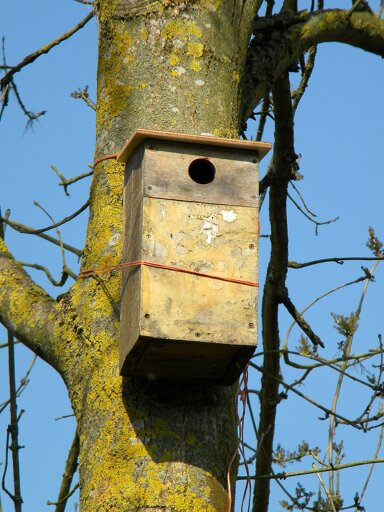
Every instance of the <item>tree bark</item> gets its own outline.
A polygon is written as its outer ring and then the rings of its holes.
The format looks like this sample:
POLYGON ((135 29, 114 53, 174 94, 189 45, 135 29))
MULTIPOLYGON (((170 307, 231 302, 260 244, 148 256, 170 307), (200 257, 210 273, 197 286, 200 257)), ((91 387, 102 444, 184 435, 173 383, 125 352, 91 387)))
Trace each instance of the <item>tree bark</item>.
MULTIPOLYGON (((80 279, 60 303, 65 319, 65 342, 70 349, 66 354, 64 376, 78 423, 80 443, 81 511, 224 511, 228 509, 227 475, 229 463, 237 445, 234 389, 219 386, 150 382, 140 379, 119 377, 118 361, 120 273, 114 272, 99 279, 80 279)), ((240 123, 241 80, 244 75, 247 49, 255 5, 251 2, 234 1, 173 4, 103 0, 98 5, 99 47, 96 157, 118 152, 136 127, 237 137, 240 123)), ((124 168, 110 159, 96 165, 91 190, 91 204, 86 246, 83 253, 82 270, 120 263, 122 248, 122 190, 124 168)))

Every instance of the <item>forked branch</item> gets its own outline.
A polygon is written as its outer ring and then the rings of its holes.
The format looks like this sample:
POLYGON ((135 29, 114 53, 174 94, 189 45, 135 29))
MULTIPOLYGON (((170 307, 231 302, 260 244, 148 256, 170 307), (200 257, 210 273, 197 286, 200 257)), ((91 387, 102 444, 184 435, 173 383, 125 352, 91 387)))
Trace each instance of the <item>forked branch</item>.
POLYGON ((13 332, 16 337, 60 372, 60 365, 57 357, 53 339, 53 332, 59 312, 56 302, 41 288, 34 283, 30 277, 15 260, 2 239, 0 239, 0 322, 13 332))

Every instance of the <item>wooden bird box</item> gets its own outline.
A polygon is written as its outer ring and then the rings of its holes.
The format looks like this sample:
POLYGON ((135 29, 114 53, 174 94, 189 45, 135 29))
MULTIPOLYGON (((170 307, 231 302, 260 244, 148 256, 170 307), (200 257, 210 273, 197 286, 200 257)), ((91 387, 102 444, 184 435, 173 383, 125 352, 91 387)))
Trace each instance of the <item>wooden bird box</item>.
POLYGON ((234 280, 257 282, 258 275, 258 161, 270 150, 271 144, 144 130, 137 130, 126 144, 117 160, 126 163, 124 191, 123 263, 141 260, 162 265, 166 268, 156 268, 143 264, 122 269, 120 369, 122 375, 133 374, 153 378, 189 381, 211 381, 221 384, 231 384, 238 378, 254 351, 257 341, 257 287, 216 279, 217 275, 234 280), (198 275, 189 274, 170 267, 195 271, 198 275))

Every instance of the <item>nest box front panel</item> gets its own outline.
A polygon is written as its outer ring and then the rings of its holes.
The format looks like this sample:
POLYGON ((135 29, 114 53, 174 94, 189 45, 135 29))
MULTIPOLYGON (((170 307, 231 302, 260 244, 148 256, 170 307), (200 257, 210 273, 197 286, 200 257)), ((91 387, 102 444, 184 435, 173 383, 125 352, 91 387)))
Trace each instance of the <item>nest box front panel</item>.
MULTIPOLYGON (((144 260, 234 279, 257 281, 258 212, 257 203, 257 165, 254 152, 187 145, 147 141, 138 148, 128 162, 124 198, 125 212, 124 261, 144 260), (197 182, 191 174, 191 165, 195 162, 202 167, 197 172, 197 182)), ((141 266, 124 270, 121 321, 121 372, 182 380, 209 380, 229 384, 236 379, 254 351, 257 339, 257 288, 164 269, 141 266)))
MULTIPOLYGON (((142 258, 146 260, 165 263, 173 266, 195 270, 202 273, 252 281, 257 280, 257 231, 250 232, 249 225, 257 226, 257 210, 249 208, 144 198, 142 258)), ((239 284, 157 268, 142 268, 141 335, 157 338, 231 344, 255 346, 257 289, 239 284)))

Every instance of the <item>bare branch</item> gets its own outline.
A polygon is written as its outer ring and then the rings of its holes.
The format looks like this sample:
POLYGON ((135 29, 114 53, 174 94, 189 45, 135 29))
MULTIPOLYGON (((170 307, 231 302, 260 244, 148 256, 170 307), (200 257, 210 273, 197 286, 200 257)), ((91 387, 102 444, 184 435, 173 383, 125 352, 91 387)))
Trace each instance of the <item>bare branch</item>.
POLYGON ((24 267, 32 268, 44 272, 46 276, 53 286, 62 287, 66 282, 69 276, 70 277, 75 280, 77 279, 77 275, 72 272, 66 265, 63 268, 61 277, 59 280, 55 280, 48 268, 42 265, 35 263, 30 263, 22 261, 17 262, 24 267))
POLYGON ((15 363, 14 342, 12 334, 8 330, 8 367, 9 377, 10 399, 10 423, 8 427, 11 439, 10 449, 12 454, 13 468, 13 474, 14 490, 12 498, 15 506, 15 512, 21 512, 23 500, 21 494, 20 474, 19 453, 20 448, 18 436, 18 425, 17 402, 17 397, 15 379, 15 363))
POLYGON ((58 305, 55 300, 51 297, 41 288, 34 283, 30 277, 14 259, 2 239, 0 239, 0 321, 13 332, 16 337, 60 372, 59 360, 55 348, 53 336, 54 327, 60 314, 58 305))
MULTIPOLYGON (((375 463, 372 463, 362 490, 360 494, 358 503, 360 505, 362 501, 372 474, 374 467, 375 463)), ((375 453, 373 459, 373 460, 377 460, 378 459, 378 455, 380 451, 383 439, 384 429, 384 425, 382 425, 380 431, 375 453)))
POLYGON ((62 220, 47 227, 38 229, 25 228, 24 230, 21 226, 18 231, 21 233, 25 233, 30 234, 37 235, 58 227, 70 221, 76 217, 80 214, 86 209, 87 209, 91 201, 87 200, 79 209, 72 214, 66 217, 62 220))
POLYGON ((12 67, 3 77, 0 81, 0 89, 3 90, 11 81, 14 75, 22 69, 33 62, 39 57, 44 54, 48 53, 51 49, 58 45, 62 42, 69 38, 78 31, 90 21, 94 15, 94 12, 91 12, 79 23, 70 30, 51 42, 45 45, 36 51, 32 53, 27 56, 18 64, 12 67))
POLYGON ((96 104, 89 98, 88 87, 89 86, 87 86, 82 89, 79 88, 79 89, 71 93, 71 97, 75 99, 81 99, 91 108, 95 111, 96 111, 96 104))
MULTIPOLYGON (((0 344, 0 349, 5 348, 9 347, 8 346, 8 342, 0 344)), ((14 340, 14 344, 16 344, 21 343, 17 340, 14 340)), ((1 413, 1 409, 0 411, 1 413)))
POLYGON ((34 122, 36 121, 42 116, 46 114, 45 110, 35 113, 28 110, 27 109, 22 100, 17 87, 13 79, 10 82, 11 87, 15 94, 16 99, 22 111, 27 118, 28 116, 28 120, 26 125, 26 129, 32 127, 34 122))
POLYGON ((340 368, 340 366, 334 363, 340 362, 344 363, 346 360, 348 363, 352 360, 353 364, 348 365, 348 368, 355 366, 363 361, 381 353, 380 351, 367 353, 368 354, 362 354, 358 356, 350 356, 347 358, 342 357, 337 359, 329 360, 317 356, 318 363, 311 365, 305 365, 297 363, 289 359, 289 354, 293 354, 305 357, 309 357, 303 354, 286 350, 282 350, 284 361, 287 365, 297 369, 306 370, 312 370, 317 368, 326 366, 335 371, 341 373, 348 378, 360 384, 369 388, 377 394, 378 386, 365 381, 355 376, 348 373, 340 368))
POLYGON ((324 491, 332 508, 332 512, 337 512, 333 499, 333 496, 326 486, 319 472, 319 468, 313 462, 312 467, 315 470, 319 480, 320 484, 324 491))
POLYGON ((316 225, 315 232, 317 236, 318 232, 318 227, 321 225, 325 225, 336 222, 339 218, 340 217, 336 217, 327 221, 318 221, 314 219, 303 210, 300 206, 292 197, 288 192, 288 196, 291 201, 296 207, 305 217, 316 225))
MULTIPOLYGON (((351 420, 337 413, 317 402, 307 395, 306 395, 295 388, 294 386, 287 383, 279 377, 268 374, 270 378, 271 378, 288 390, 291 391, 325 413, 326 417, 334 417, 341 423, 352 426, 358 430, 366 431, 366 428, 361 424, 365 422, 358 423, 354 420, 351 420)), ((254 363, 250 361, 250 366, 256 369, 264 375, 266 374, 265 369, 254 363)), ((372 421, 376 421, 380 416, 376 416, 369 420, 372 421)))
POLYGON ((64 175, 53 165, 51 165, 51 168, 59 178, 61 181, 60 186, 63 186, 65 194, 69 196, 68 190, 68 186, 81 180, 85 178, 93 175, 93 170, 86 173, 83 173, 79 175, 69 179, 66 179, 64 175))
POLYGON ((281 303, 283 304, 299 326, 312 342, 314 345, 318 345, 325 349, 324 343, 321 340, 313 331, 300 312, 296 308, 290 299, 288 295, 288 291, 286 289, 282 294, 281 299, 281 303))
POLYGON ((248 119, 256 106, 265 95, 270 83, 278 77, 294 63, 296 63, 301 55, 317 44, 327 42, 339 42, 351 45, 380 56, 384 58, 384 20, 368 12, 353 12, 350 16, 347 10, 329 9, 312 12, 302 11, 297 13, 285 12, 272 16, 255 18, 254 37, 250 43, 247 67, 247 76, 244 88, 246 92, 243 109, 243 119, 248 119), (267 56, 264 60, 256 57, 260 53, 267 56), (268 50, 264 51, 267 40, 269 45, 268 50))
POLYGON ((78 465, 78 460, 80 448, 79 441, 79 437, 77 431, 76 432, 69 451, 66 463, 58 498, 56 502, 47 501, 47 505, 56 505, 55 512, 64 512, 68 498, 73 494, 78 487, 78 484, 71 490, 72 481, 78 465))
MULTIPOLYGON (((16 231, 23 234, 33 234, 46 240, 56 245, 60 246, 60 241, 50 236, 43 233, 33 233, 35 230, 23 224, 12 221, 5 218, 1 218, 0 221, 1 221, 16 231)), ((71 252, 80 257, 82 256, 82 251, 68 244, 63 243, 63 247, 70 252, 71 252)))
MULTIPOLYGON (((30 364, 24 376, 20 381, 19 385, 16 391, 16 396, 19 397, 22 393, 29 383, 29 376, 37 359, 36 353, 32 359, 30 364)), ((4 411, 9 404, 11 400, 8 400, 0 404, 0 414, 4 411)), ((20 342, 18 340, 14 340, 14 345, 18 343, 20 342)), ((8 347, 8 342, 7 345, 8 347)))
MULTIPOLYGON (((333 457, 334 455, 334 440, 336 428, 336 422, 335 415, 344 378, 344 374, 340 373, 338 378, 332 402, 332 414, 329 419, 328 449, 327 450, 329 465, 334 463, 333 457)), ((368 287, 372 279, 368 278, 365 281, 363 289, 356 312, 353 315, 353 320, 351 330, 346 337, 345 343, 343 349, 343 356, 348 357, 351 352, 355 333, 357 329, 357 323, 360 316, 368 287)), ((380 261, 376 261, 369 274, 372 275, 379 262, 380 261)), ((330 489, 333 495, 333 481, 330 474, 330 489)), ((341 364, 341 368, 344 372, 347 366, 347 362, 341 364)), ((360 416, 357 421, 361 420, 360 416)))
POLYGON ((303 96, 307 87, 314 68, 314 65, 316 57, 317 50, 317 46, 314 46, 309 49, 309 53, 308 58, 305 64, 304 70, 302 70, 302 78, 300 83, 297 89, 293 95, 293 103, 292 107, 294 112, 295 112, 301 99, 303 96))
POLYGON ((292 180, 290 183, 290 184, 295 191, 299 198, 304 208, 311 216, 316 217, 317 217, 317 214, 310 210, 307 204, 299 190, 296 186, 292 180))
MULTIPOLYGON (((320 468, 299 471, 291 472, 283 472, 267 475, 254 476, 250 478, 257 479, 284 479, 293 477, 309 475, 319 473, 340 471, 340 470, 359 466, 373 464, 379 464, 384 463, 384 458, 374 459, 362 460, 343 464, 328 466, 320 468)), ((238 479, 242 480, 249 478, 244 476, 239 476, 238 479)))
MULTIPOLYGON (((279 382, 275 379, 279 374, 280 363, 278 353, 273 351, 279 348, 280 341, 278 323, 278 315, 280 298, 279 293, 281 289, 285 287, 288 257, 288 237, 286 204, 288 184, 292 176, 292 162, 295 158, 294 143, 293 118, 290 86, 288 74, 282 74, 273 85, 272 90, 275 118, 275 140, 272 169, 268 175, 272 177, 269 189, 269 213, 271 225, 271 253, 263 295, 262 310, 263 349, 265 353, 260 396, 260 415, 258 444, 262 443, 256 459, 256 474, 270 474, 272 466, 272 456, 276 416, 276 407, 279 401, 279 382)), ((268 508, 270 488, 269 483, 259 480, 255 486, 254 497, 254 506, 260 512, 267 512, 268 508)))
POLYGON ((270 102, 270 92, 268 91, 263 100, 262 109, 262 110, 259 121, 256 138, 256 141, 261 141, 263 134, 267 117, 267 116, 269 112, 270 102))
MULTIPOLYGON (((346 261, 379 261, 384 260, 384 256, 379 257, 339 257, 325 258, 317 260, 309 261, 310 262, 301 263, 293 261, 288 262, 288 267, 295 269, 305 268, 306 267, 323 263, 333 262, 338 264, 342 264, 346 261)), ((357 281, 352 281, 355 282, 357 281)))

